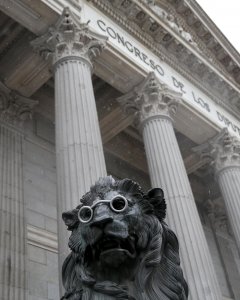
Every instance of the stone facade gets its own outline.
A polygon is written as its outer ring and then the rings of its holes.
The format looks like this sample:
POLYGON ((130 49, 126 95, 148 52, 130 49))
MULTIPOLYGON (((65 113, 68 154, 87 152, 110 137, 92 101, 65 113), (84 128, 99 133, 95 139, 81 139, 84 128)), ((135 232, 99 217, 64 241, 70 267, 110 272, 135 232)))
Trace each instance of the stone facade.
POLYGON ((0 300, 58 300, 63 291, 59 282, 61 264, 67 253, 68 234, 61 219, 61 213, 77 205, 81 196, 98 177, 110 174, 117 178, 129 177, 139 182, 146 190, 156 186, 163 188, 168 206, 167 222, 178 235, 185 276, 189 282, 191 300, 230 299, 240 299, 240 239, 239 230, 240 208, 238 204, 240 172, 239 158, 240 122, 239 65, 239 55, 193 0, 187 3, 180 1, 107 1, 91 0, 31 1, 19 0, 16 5, 0 0, 0 136, 0 212, 1 216, 0 243, 0 300))

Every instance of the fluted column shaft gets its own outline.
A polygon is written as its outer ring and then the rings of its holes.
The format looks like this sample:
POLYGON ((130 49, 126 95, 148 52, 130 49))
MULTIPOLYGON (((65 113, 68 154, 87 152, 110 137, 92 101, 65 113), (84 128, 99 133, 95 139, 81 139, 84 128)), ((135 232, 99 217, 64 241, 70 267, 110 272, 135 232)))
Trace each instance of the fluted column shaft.
POLYGON ((219 172, 217 179, 225 204, 229 221, 231 225, 238 248, 240 252, 240 166, 238 167, 232 167, 226 168, 219 172))
POLYGON ((221 299, 221 294, 217 279, 206 240, 195 203, 186 171, 174 131, 172 122, 172 118, 176 112, 178 103, 181 101, 181 95, 171 90, 165 85, 160 82, 154 73, 150 73, 142 83, 127 94, 119 98, 119 102, 129 111, 135 111, 140 128, 142 131, 152 187, 160 187, 164 190, 167 206, 167 220, 169 227, 175 231, 178 238, 179 237, 181 261, 190 292, 190 299, 195 300, 217 300, 221 299))
POLYGON ((213 165, 216 179, 219 185, 220 189, 225 205, 229 221, 231 225, 238 248, 240 253, 240 183, 240 140, 236 137, 230 135, 227 128, 223 128, 217 135, 210 139, 206 143, 194 148, 194 150, 202 155, 211 159, 211 164, 213 165))
POLYGON ((27 296, 26 275, 26 223, 24 211, 23 184, 23 139, 22 126, 24 121, 31 115, 33 107, 38 103, 36 101, 26 98, 8 88, 0 81, 0 300, 25 300, 27 296))
POLYGON ((62 212, 69 210, 78 205, 81 196, 88 191, 90 187, 98 178, 106 175, 106 170, 98 120, 95 101, 92 84, 90 65, 83 60, 71 59, 58 64, 55 73, 55 103, 56 111, 55 115, 56 121, 56 143, 57 171, 59 230, 59 247, 60 263, 65 259, 68 253, 68 237, 66 234, 66 227, 60 216, 62 212))
POLYGON ((58 226, 59 274, 61 274, 62 264, 69 252, 68 243, 68 236, 66 231, 66 227, 61 217, 63 212, 70 210, 80 204, 80 198, 89 190, 91 185, 100 177, 106 176, 106 168, 94 95, 91 76, 92 66, 92 61, 101 51, 105 47, 106 38, 90 30, 87 24, 81 23, 79 19, 71 12, 69 8, 65 8, 55 27, 50 29, 46 34, 33 41, 32 45, 46 58, 52 57, 55 81, 55 113, 56 135, 57 180, 57 193, 58 197, 57 202, 58 226))
POLYGON ((26 300, 26 263, 25 265, 26 253, 25 218, 24 211, 23 188, 22 159, 22 134, 0 123, 0 225, 0 300, 26 300))
POLYGON ((221 295, 213 265, 205 237, 191 189, 183 161, 176 138, 173 128, 172 122, 168 119, 160 117, 156 119, 152 119, 146 122, 143 128, 143 136, 151 181, 153 187, 160 187, 164 190, 168 208, 167 211, 167 221, 169 225, 176 233, 180 243, 180 251, 183 268, 190 291, 190 299, 195 300, 214 300, 221 299, 221 295))

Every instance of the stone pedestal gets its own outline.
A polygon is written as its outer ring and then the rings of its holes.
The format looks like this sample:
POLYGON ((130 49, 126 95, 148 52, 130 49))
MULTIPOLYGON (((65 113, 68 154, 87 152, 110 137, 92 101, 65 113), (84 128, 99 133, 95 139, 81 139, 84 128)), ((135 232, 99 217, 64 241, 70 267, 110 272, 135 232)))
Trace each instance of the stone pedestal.
POLYGON ((195 151, 199 152, 203 156, 209 156, 212 160, 212 164, 214 168, 216 179, 219 185, 225 204, 229 221, 231 225, 234 236, 239 250, 240 252, 240 140, 230 135, 227 129, 223 129, 218 135, 213 138, 203 145, 195 148, 195 151))
POLYGON ((0 82, 0 300, 24 300, 27 298, 26 273, 26 234, 25 236, 26 227, 23 191, 23 172, 22 167, 23 163, 22 159, 23 135, 20 129, 22 123, 29 114, 35 102, 13 93, 2 84, 0 82))
POLYGON ((167 221, 169 225, 176 233, 180 243, 180 251, 183 267, 190 291, 190 299, 197 300, 217 300, 221 299, 221 294, 220 290, 202 226, 199 217, 187 175, 173 128, 172 121, 172 117, 176 111, 178 103, 181 95, 170 90, 164 85, 159 82, 154 73, 150 73, 143 83, 125 96, 119 98, 119 102, 124 105, 126 109, 133 110, 138 117, 139 125, 142 131, 149 169, 152 187, 160 187, 164 190, 168 211, 167 221))
POLYGON ((79 22, 67 7, 63 13, 56 26, 43 36, 35 40, 32 44, 42 54, 46 57, 52 57, 55 77, 56 139, 57 173, 58 208, 57 206, 58 218, 59 267, 61 271, 63 261, 68 254, 68 236, 63 222, 61 216, 63 212, 71 209, 79 204, 80 197, 88 191, 91 185, 100 177, 106 176, 106 170, 98 119, 91 77, 92 61, 100 52, 104 47, 106 38, 92 32, 87 25, 79 22))

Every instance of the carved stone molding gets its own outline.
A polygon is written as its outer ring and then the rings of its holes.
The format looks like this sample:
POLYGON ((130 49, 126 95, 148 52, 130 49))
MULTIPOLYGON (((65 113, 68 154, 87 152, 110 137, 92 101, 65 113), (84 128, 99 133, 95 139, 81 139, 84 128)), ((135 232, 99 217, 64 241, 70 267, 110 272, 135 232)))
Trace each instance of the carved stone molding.
POLYGON ((181 94, 174 91, 168 88, 168 86, 160 82, 156 76, 154 72, 151 72, 140 85, 137 86, 131 91, 125 95, 118 98, 118 102, 123 106, 125 111, 129 114, 134 113, 138 123, 142 126, 147 120, 161 116, 162 117, 168 118, 172 119, 176 112, 179 102, 181 102, 181 94))
POLYGON ((57 253, 58 251, 58 247, 57 236, 56 234, 46 230, 28 224, 27 227, 27 243, 34 246, 53 252, 57 253))
POLYGON ((47 33, 31 42, 32 46, 46 59, 53 58, 53 64, 56 64, 57 62, 61 62, 67 59, 72 59, 79 60, 79 58, 83 60, 91 65, 91 61, 97 56, 98 56, 105 46, 108 38, 90 30, 88 24, 89 23, 81 23, 78 18, 74 15, 68 7, 63 9, 63 13, 54 27, 50 27, 47 33))
POLYGON ((34 106, 38 104, 38 101, 32 100, 23 96, 22 96, 16 92, 13 91, 8 88, 1 82, 0 83, 0 121, 3 121, 9 123, 13 125, 22 125, 25 120, 32 117, 32 113, 34 106))
POLYGON ((171 0, 167 1, 161 0, 156 0, 152 5, 160 6, 164 5, 177 21, 177 23, 189 33, 200 49, 212 64, 233 83, 240 83, 240 76, 239 78, 240 69, 239 65, 240 59, 239 53, 234 48, 214 23, 194 0, 171 0))
POLYGON ((238 118, 238 109, 240 108, 239 95, 239 91, 232 77, 226 71, 211 52, 202 41, 199 36, 184 19, 178 10, 176 10, 173 1, 165 3, 161 1, 161 7, 159 1, 157 5, 164 10, 164 18, 161 18, 158 13, 152 9, 153 5, 152 1, 140 1, 132 0, 110 1, 90 0, 93 4, 111 18, 118 24, 165 61, 178 72, 203 91, 209 97, 215 102, 219 104, 238 118))
POLYGON ((217 174, 221 171, 226 168, 233 168, 237 167, 240 168, 240 141, 236 136, 231 136, 225 127, 218 135, 208 141, 204 144, 194 148, 194 151, 199 153, 203 157, 207 157, 211 159, 211 165, 213 165, 215 169, 215 173, 217 174))
POLYGON ((187 42, 201 52, 201 51, 198 46, 198 45, 194 40, 191 34, 182 27, 179 23, 177 19, 174 15, 170 13, 159 5, 153 2, 155 1, 149 2, 149 0, 147 4, 149 4, 151 9, 160 17, 163 22, 167 24, 180 36, 187 42))
POLYGON ((240 60, 239 54, 230 43, 223 34, 205 13, 199 5, 195 1, 191 0, 182 1, 178 1, 170 0, 171 4, 175 10, 185 21, 191 27, 198 39, 203 44, 205 44, 205 48, 211 52, 210 54, 218 64, 234 77, 237 82, 240 83, 238 78, 240 70, 239 64, 240 60))

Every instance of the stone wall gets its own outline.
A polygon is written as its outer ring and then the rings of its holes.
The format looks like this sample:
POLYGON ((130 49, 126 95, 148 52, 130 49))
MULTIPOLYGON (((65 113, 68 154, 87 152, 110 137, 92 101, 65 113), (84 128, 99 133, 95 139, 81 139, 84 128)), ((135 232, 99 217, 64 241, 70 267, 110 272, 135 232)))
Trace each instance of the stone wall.
POLYGON ((29 300, 59 300, 58 273, 58 262, 56 236, 57 230, 56 190, 56 169, 54 145, 54 137, 52 130, 51 122, 37 114, 32 123, 28 123, 26 130, 26 135, 24 143, 24 158, 23 162, 24 178, 24 195, 26 206, 27 229, 28 235, 27 260, 29 300))
POLYGON ((28 279, 29 291, 29 300, 60 300, 59 294, 58 277, 58 261, 57 253, 52 252, 32 245, 28 245, 28 271, 29 275, 28 279))
MULTIPOLYGON (((52 122, 40 115, 36 115, 33 121, 27 124, 23 150, 24 192, 25 205, 26 209, 28 243, 27 252, 27 264, 28 278, 29 300, 59 300, 58 278, 57 231, 56 188, 56 171, 53 126, 52 122)), ((235 243, 230 235, 219 232, 214 235, 210 225, 206 221, 206 215, 202 219, 206 236, 221 289, 224 299, 240 299, 240 260, 235 243)), ((105 152, 108 171, 117 177, 130 177, 138 181, 146 189, 150 187, 149 180, 146 174, 142 174, 125 164, 109 154, 105 152)), ((200 215, 204 214, 201 210, 200 215)))

